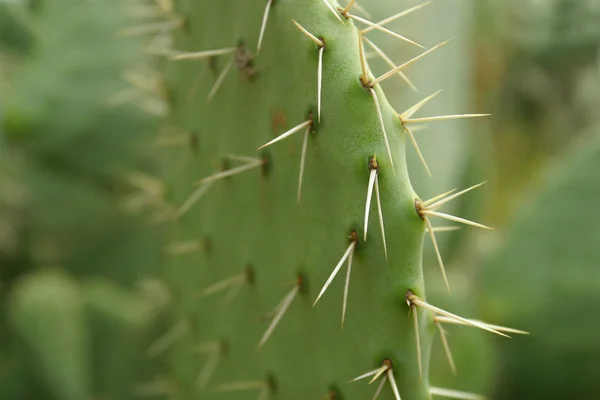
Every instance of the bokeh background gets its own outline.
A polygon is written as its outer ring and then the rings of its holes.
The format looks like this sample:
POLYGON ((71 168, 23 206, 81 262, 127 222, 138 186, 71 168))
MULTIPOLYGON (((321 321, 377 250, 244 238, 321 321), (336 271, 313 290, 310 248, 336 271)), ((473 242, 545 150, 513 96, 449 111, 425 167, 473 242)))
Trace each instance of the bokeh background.
MULTIPOLYGON (((163 258, 199 248, 204 244, 191 242, 175 248, 165 240, 161 224, 172 210, 164 203, 159 150, 195 141, 193 132, 164 133, 163 122, 169 113, 170 94, 160 75, 165 58, 140 51, 167 45, 173 10, 171 1, 0 0, 0 399, 55 399, 59 400, 161 398, 177 393, 159 356, 178 337, 181 327, 173 326, 168 304, 176 297, 160 278, 163 258), (131 28, 148 23, 162 23, 164 32, 131 28)), ((439 342, 434 345, 432 380, 436 384, 485 394, 492 399, 600 399, 600 9, 599 0, 438 0, 390 26, 429 47, 453 36, 450 44, 406 71, 418 89, 418 94, 401 82, 386 82, 387 97, 399 112, 439 89, 445 90, 422 110, 422 114, 491 113, 489 118, 433 123, 415 134, 434 176, 428 177, 413 150, 408 150, 413 187, 424 197, 487 180, 487 184, 448 209, 497 228, 494 233, 465 229, 438 235, 453 287, 453 297, 447 298, 430 244, 426 242, 425 271, 431 299, 463 314, 530 331, 532 335, 507 340, 464 328, 448 329, 459 375, 452 375, 439 342)), ((412 0, 359 0, 375 21, 420 3, 412 0)), ((376 31, 371 36, 397 64, 419 53, 376 31)), ((388 67, 372 53, 372 70, 382 73, 388 67)), ((194 87, 209 77, 190 83, 190 96, 194 96, 194 87)))

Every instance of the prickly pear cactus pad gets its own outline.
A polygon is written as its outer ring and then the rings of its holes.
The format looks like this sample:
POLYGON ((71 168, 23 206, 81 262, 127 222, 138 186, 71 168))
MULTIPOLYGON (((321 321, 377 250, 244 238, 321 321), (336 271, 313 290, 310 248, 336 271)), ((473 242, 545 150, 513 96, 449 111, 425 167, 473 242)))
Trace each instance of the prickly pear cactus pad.
MULTIPOLYGON (((420 44, 393 31, 391 20, 373 23, 354 1, 341 5, 333 0, 252 0, 208 2, 179 1, 164 23, 174 23, 172 47, 152 49, 165 56, 172 111, 168 136, 189 132, 189 141, 166 150, 166 194, 175 207, 166 280, 175 298, 173 327, 157 340, 154 355, 169 353, 171 388, 180 398, 227 399, 362 399, 369 398, 417 400, 430 399, 433 395, 474 396, 435 387, 428 374, 431 344, 443 324, 461 324, 503 335, 504 328, 460 317, 428 303, 421 264, 422 240, 436 237, 431 221, 442 219, 488 228, 438 210, 446 203, 471 189, 422 200, 412 189, 405 161, 406 143, 419 149, 411 128, 428 121, 481 116, 468 114, 418 118, 414 116, 434 95, 399 113, 388 104, 383 86, 388 79, 407 79, 403 72, 447 42, 420 44), (383 30, 414 50, 415 57, 388 71, 370 71, 364 51, 373 30, 383 30)), ((392 20, 419 10, 423 4, 393 15, 392 20)), ((444 277, 442 258, 437 256, 444 277)))

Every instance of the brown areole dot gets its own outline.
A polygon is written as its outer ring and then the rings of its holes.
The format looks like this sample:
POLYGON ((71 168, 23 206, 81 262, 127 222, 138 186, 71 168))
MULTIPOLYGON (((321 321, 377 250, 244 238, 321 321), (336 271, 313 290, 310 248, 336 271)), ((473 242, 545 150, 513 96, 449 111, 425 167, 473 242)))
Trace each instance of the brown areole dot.
POLYGON ((410 307, 412 306, 412 301, 411 299, 413 295, 414 297, 414 293, 413 291, 409 289, 406 293, 405 296, 405 300, 407 305, 410 307))
POLYGON ((255 284, 256 274, 255 270, 252 265, 253 264, 248 263, 246 266, 245 271, 245 279, 248 284, 253 285, 255 284))
POLYGON ((268 388, 271 393, 276 393, 278 388, 277 380, 276 379, 274 375, 275 374, 269 373, 266 378, 266 384, 268 388))
POLYGON ((393 369, 393 365, 392 361, 388 358, 385 358, 382 363, 382 367, 383 366, 387 367, 387 369, 393 369))
POLYGON ((181 27, 183 32, 187 33, 185 34, 190 34, 191 32, 191 26, 190 19, 186 17, 182 19, 181 27))
POLYGON ((256 57, 247 50, 243 41, 239 41, 236 52, 234 54, 235 65, 245 78, 250 81, 254 79, 258 73, 258 70, 254 66, 254 58, 256 57))
POLYGON ((208 254, 212 254, 213 248, 213 243, 211 238, 207 236, 205 236, 202 240, 202 244, 204 251, 208 254))
POLYGON ((297 277, 296 279, 296 283, 298 287, 301 294, 305 294, 308 293, 308 281, 305 275, 300 273, 297 277))
POLYGON ((271 128, 273 132, 278 132, 281 128, 285 126, 287 122, 287 119, 285 114, 282 108, 277 108, 273 113, 271 120, 271 128))
POLYGON ((368 164, 369 170, 375 170, 379 171, 380 166, 379 165, 376 159, 376 156, 373 156, 369 158, 369 160, 368 164))
POLYGON ((264 150, 260 158, 261 158, 262 164, 261 162, 261 167, 262 175, 265 177, 269 175, 271 171, 272 167, 272 160, 268 151, 264 150))
POLYGON ((357 233, 356 230, 352 230, 352 232, 350 234, 350 240, 355 243, 355 247, 357 246, 359 242, 359 238, 357 233))
POLYGON ((359 81, 362 87, 370 94, 370 90, 372 87, 370 80, 366 80, 364 76, 361 74, 359 77, 359 81))
POLYGON ((425 218, 421 213, 422 208, 422 204, 420 200, 419 199, 415 199, 414 201, 415 209, 417 213, 418 216, 423 220, 425 220, 425 218))
POLYGON ((199 145, 199 136, 197 132, 190 132, 189 135, 189 145, 191 150, 194 155, 198 155, 199 145))

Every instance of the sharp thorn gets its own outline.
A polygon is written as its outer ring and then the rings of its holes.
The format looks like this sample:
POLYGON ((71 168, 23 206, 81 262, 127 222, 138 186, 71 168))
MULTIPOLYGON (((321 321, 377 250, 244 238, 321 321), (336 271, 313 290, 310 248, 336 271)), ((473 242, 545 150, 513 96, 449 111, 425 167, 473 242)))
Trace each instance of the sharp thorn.
POLYGON ((450 39, 439 44, 426 51, 410 60, 395 68, 389 71, 372 81, 370 85, 374 85, 383 81, 396 74, 397 72, 402 70, 413 64, 422 58, 443 46, 453 39, 450 39))

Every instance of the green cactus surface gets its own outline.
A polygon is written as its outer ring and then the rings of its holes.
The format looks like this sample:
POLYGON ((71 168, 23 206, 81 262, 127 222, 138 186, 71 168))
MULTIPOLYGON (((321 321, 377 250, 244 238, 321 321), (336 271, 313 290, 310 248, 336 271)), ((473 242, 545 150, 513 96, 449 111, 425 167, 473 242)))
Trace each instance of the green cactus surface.
MULTIPOLYGON (((171 102, 170 132, 189 132, 190 142, 168 148, 164 159, 167 200, 178 208, 172 223, 166 279, 175 299, 173 326, 156 344, 170 343, 170 375, 179 398, 239 399, 250 398, 297 399, 316 398, 363 399, 373 395, 382 384, 381 398, 428 399, 437 392, 429 378, 429 356, 436 329, 433 312, 427 304, 421 263, 422 246, 431 214, 428 207, 436 202, 422 202, 412 188, 406 165, 407 128, 427 120, 411 119, 413 111, 400 115, 390 106, 376 73, 369 71, 365 60, 362 35, 368 27, 357 8, 323 0, 254 0, 241 2, 177 2, 174 12, 182 27, 174 30, 172 47, 160 50, 170 58, 165 62, 171 102), (353 378, 382 367, 377 382, 369 386, 365 380, 349 383, 353 378), (318 297, 337 264, 339 270, 322 296, 318 297), (366 203, 370 203, 367 235, 365 224, 366 203)), ((404 41, 416 54, 428 54, 430 50, 421 50, 404 41)))

